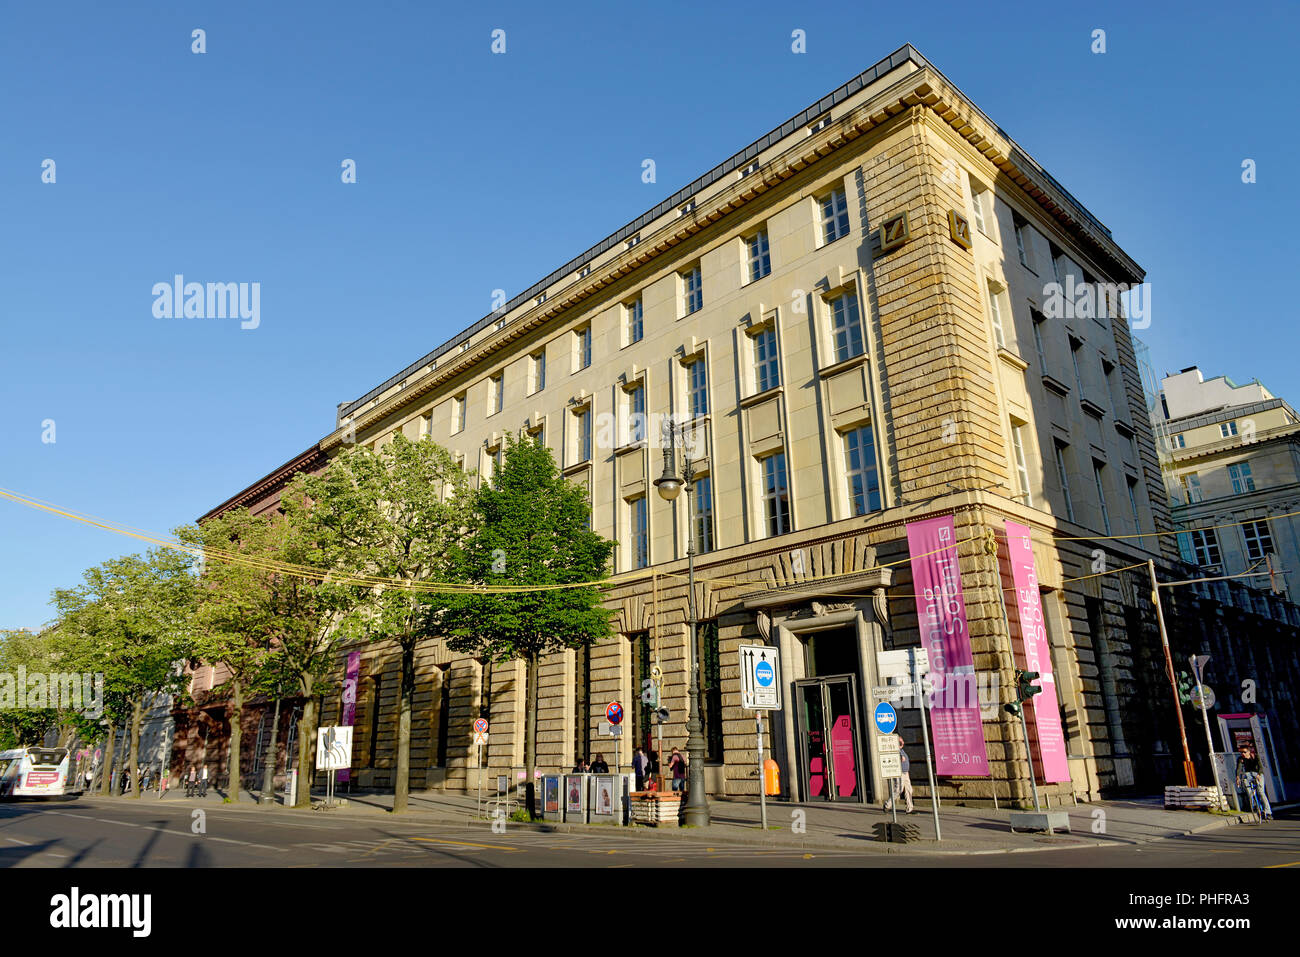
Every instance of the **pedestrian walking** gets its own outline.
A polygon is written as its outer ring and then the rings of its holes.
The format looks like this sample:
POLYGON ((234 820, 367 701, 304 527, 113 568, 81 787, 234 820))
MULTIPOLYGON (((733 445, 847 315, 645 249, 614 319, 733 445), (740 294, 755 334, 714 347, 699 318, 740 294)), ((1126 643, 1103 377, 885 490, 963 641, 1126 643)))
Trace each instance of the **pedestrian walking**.
POLYGON ((158 796, 160 800, 164 797, 168 786, 168 774, 166 769, 160 767, 160 776, 158 796))
POLYGON ((195 796, 198 785, 198 775, 197 770, 194 765, 190 765, 186 777, 186 798, 195 796))
POLYGON ((644 789, 647 768, 648 766, 648 759, 642 748, 638 747, 635 750, 632 762, 635 779, 635 790, 640 791, 644 789))
POLYGON ((673 747, 669 758, 669 769, 671 774, 673 791, 685 791, 687 776, 687 761, 685 756, 680 753, 678 748, 673 747))
POLYGON ((906 814, 914 814, 913 795, 913 790, 910 778, 910 764, 901 735, 896 735, 898 740, 901 774, 900 778, 891 779, 890 786, 891 795, 885 803, 885 811, 893 810, 894 803, 901 794, 906 802, 906 814))

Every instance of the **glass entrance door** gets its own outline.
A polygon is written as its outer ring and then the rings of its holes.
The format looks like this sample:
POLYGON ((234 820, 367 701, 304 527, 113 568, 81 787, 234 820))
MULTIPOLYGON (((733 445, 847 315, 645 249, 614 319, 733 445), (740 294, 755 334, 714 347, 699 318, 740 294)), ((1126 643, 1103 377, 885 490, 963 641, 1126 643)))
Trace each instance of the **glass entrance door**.
POLYGON ((860 725, 856 702, 856 683, 853 675, 800 680, 795 684, 798 709, 800 748, 800 766, 804 795, 810 800, 845 801, 864 801, 864 796, 860 725))

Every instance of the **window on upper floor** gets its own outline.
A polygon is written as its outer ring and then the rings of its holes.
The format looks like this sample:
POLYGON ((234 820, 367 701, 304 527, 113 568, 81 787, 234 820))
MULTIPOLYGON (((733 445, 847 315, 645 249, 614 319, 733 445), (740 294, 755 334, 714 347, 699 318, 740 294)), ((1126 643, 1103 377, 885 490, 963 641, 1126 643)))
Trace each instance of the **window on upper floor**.
POLYGON ((760 393, 780 386, 779 361, 777 351, 777 339, 775 330, 771 325, 752 336, 756 391, 760 393))
POLYGON ((693 527, 692 532, 696 554, 703 554, 713 551, 715 547, 713 513, 713 502, 711 476, 706 475, 695 478, 694 483, 695 487, 693 497, 693 527))
POLYGON ((707 378, 707 368, 705 358, 701 356, 688 364, 686 368, 687 372, 690 410, 693 417, 698 417, 708 414, 709 408, 707 378))
POLYGON ((1128 497, 1130 502, 1131 512, 1134 524, 1134 532, 1141 532, 1141 524, 1138 507, 1137 494, 1138 479, 1131 476, 1126 476, 1126 482, 1128 497))
POLYGON ((589 324, 574 332, 575 361, 576 369, 581 370, 590 367, 592 360, 592 330, 589 324))
POLYGON ((1021 499, 1027 507, 1033 505, 1026 454, 1024 434, 1027 428, 1026 424, 1011 420, 1011 432, 1014 458, 1021 499))
POLYGON ((1079 355, 1083 344, 1081 340, 1071 337, 1070 340, 1071 356, 1074 375, 1076 383, 1076 398, 1080 400, 1084 398, 1084 394, 1082 378, 1079 362, 1079 355))
POLYGON ((1199 529, 1188 532, 1195 562, 1203 566, 1218 566, 1221 562, 1221 552, 1214 529, 1199 529))
POLYGON ((639 296, 625 305, 626 335, 627 343, 632 344, 641 340, 643 336, 643 298, 639 296))
POLYGON ((1203 493, 1198 473, 1190 472, 1179 477, 1185 503, 1192 504, 1203 501, 1203 493))
POLYGON ((683 316, 690 315, 702 309, 702 282, 700 265, 698 263, 680 275, 682 283, 683 307, 683 316))
POLYGON ((592 411, 590 405, 573 412, 574 438, 574 464, 590 461, 592 457, 592 411))
POLYGON ((467 394, 463 392, 452 398, 452 435, 464 431, 466 427, 467 394))
POLYGON ((1029 236, 1029 226, 1026 220, 1018 214, 1013 214, 1013 220, 1018 260, 1026 268, 1033 272, 1034 268, 1032 264, 1031 253, 1032 248, 1029 236))
POLYGON ((853 293, 845 293, 829 301, 835 347, 835 361, 840 362, 861 355, 863 351, 863 334, 857 296, 853 293))
POLYGON ((791 523, 789 493, 784 452, 778 452, 761 459, 762 475, 762 498, 767 534, 771 537, 787 533, 792 529, 791 523))
POLYGON ((1040 367, 1040 373, 1044 375, 1049 374, 1042 330, 1043 325, 1046 320, 1044 315, 1036 310, 1031 310, 1031 324, 1036 353, 1040 367))
POLYGON ((646 438, 646 412, 645 389, 643 382, 626 389, 627 415, 626 432, 628 443, 643 442, 646 438))
POLYGON ((504 381, 504 373, 499 373, 489 378, 489 415, 499 413, 503 407, 504 381))
POLYGON ((546 384, 546 355, 544 350, 533 354, 529 357, 532 386, 532 393, 543 391, 546 384))
POLYGON ((1252 562, 1262 561, 1267 554, 1274 553, 1274 545, 1267 520, 1247 521, 1242 526, 1248 560, 1252 562))
POLYGON ((748 269, 749 281, 752 282, 771 274, 771 261, 768 234, 765 229, 756 233, 745 241, 748 253, 748 269))
POLYGON ((873 431, 870 425, 862 425, 844 433, 846 465, 846 475, 852 512, 853 516, 861 516, 881 510, 881 498, 879 476, 873 431))
POLYGON ((1228 466, 1228 470, 1234 494, 1241 494, 1248 492, 1255 491, 1256 486, 1253 477, 1251 467, 1246 461, 1228 466))
POLYGON ((649 549, 650 544, 648 530, 648 499, 643 495, 628 502, 630 517, 631 545, 631 560, 633 568, 645 568, 650 564, 649 549))
POLYGON ((1176 433, 1171 438, 1171 447, 1177 449, 1184 449, 1186 446, 1186 439, 1184 434, 1180 433, 1176 433))
POLYGON ((1054 439, 1054 457, 1058 475, 1058 479, 1063 495, 1067 518, 1072 522, 1076 521, 1069 482, 1069 470, 1067 459, 1069 452, 1069 447, 1067 443, 1054 439))
POLYGON ((987 285, 990 318, 994 334, 996 346, 1003 349, 1007 349, 1007 340, 1005 330, 1005 322, 1009 317, 1004 318, 1004 305, 1002 296, 993 280, 988 280, 987 285))
POLYGON ((1234 420, 1229 422, 1221 423, 1219 427, 1221 437, 1227 438, 1238 434, 1238 427, 1234 420))
POLYGON ((849 218, 845 190, 837 187, 819 199, 821 212, 823 244, 829 244, 849 234, 849 218))
POLYGON ((1105 487, 1105 464, 1094 459, 1093 466, 1095 482, 1103 528, 1107 536, 1111 534, 1111 525, 1105 487))
POLYGON ((993 215, 992 200, 992 192, 972 179, 971 184, 971 198, 973 221, 980 233, 992 239, 990 223, 993 215))

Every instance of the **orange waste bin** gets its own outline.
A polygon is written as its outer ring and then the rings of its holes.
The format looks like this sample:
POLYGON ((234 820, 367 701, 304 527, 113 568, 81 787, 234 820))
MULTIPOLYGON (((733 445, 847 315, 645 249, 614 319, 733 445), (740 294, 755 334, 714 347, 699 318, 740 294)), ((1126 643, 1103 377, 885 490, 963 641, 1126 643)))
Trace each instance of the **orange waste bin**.
POLYGON ((764 761, 764 790, 766 795, 771 796, 776 796, 780 794, 780 772, 779 767, 776 761, 769 758, 764 761))

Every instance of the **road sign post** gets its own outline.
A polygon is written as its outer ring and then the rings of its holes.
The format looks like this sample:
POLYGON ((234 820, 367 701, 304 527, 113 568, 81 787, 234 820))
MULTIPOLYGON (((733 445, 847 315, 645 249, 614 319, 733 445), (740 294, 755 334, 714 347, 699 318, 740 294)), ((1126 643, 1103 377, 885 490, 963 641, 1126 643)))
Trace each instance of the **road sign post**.
POLYGON ((757 737, 758 777, 760 800, 760 813, 761 827, 765 832, 768 826, 767 821, 766 792, 766 783, 764 770, 763 733, 763 711, 755 710, 755 714, 757 737))
POLYGON ((1193 695, 1193 703, 1198 707, 1202 714, 1207 740, 1207 747, 1216 790, 1222 798, 1226 798, 1219 776, 1215 758, 1207 708, 1213 704, 1214 698, 1212 690, 1203 683, 1203 669, 1211 657, 1207 655, 1191 655, 1190 660, 1196 685, 1196 690, 1193 695))
POLYGON ((487 744, 488 732, 489 725, 487 720, 480 717, 473 724, 474 741, 476 748, 476 757, 478 784, 477 815, 482 817, 482 784, 483 780, 482 747, 487 744))
POLYGON ((929 671, 929 661, 928 652, 924 649, 915 648, 911 650, 911 676, 921 708, 921 718, 926 766, 932 804, 932 812, 937 842, 942 840, 938 811, 939 801, 935 779, 928 727, 928 701, 924 689, 924 680, 923 675, 929 671))
POLYGON ((742 706, 754 711, 756 720, 758 777, 759 787, 761 828, 767 830, 766 783, 763 744, 763 711, 781 709, 781 686, 779 656, 776 648, 766 645, 741 645, 739 649, 741 664, 742 694, 742 706))

